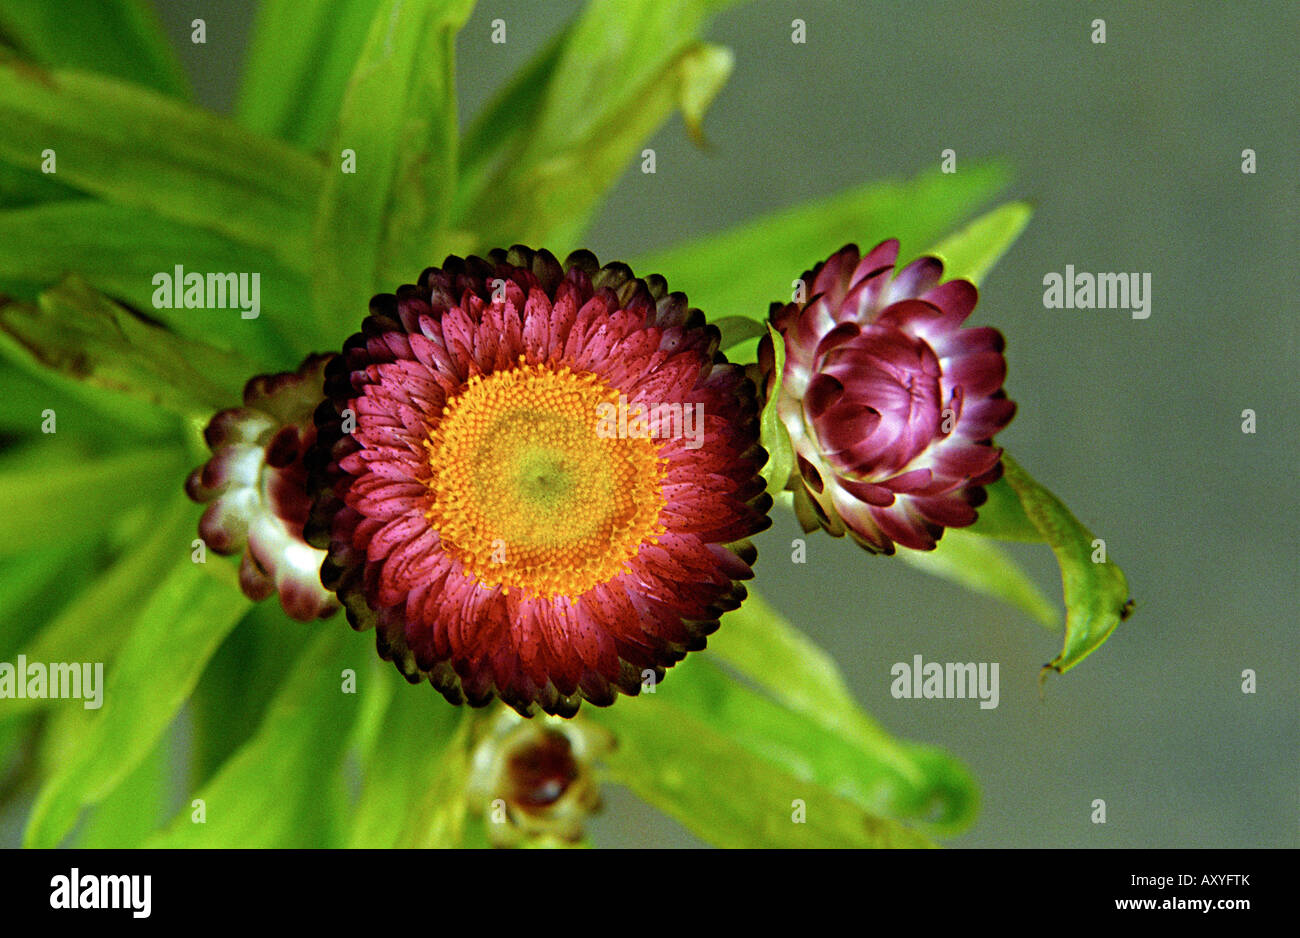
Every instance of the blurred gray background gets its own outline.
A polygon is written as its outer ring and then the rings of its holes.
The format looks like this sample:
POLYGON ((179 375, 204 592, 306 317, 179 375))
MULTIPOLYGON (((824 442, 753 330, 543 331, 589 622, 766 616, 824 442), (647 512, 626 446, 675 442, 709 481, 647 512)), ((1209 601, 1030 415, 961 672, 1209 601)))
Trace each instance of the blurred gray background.
MULTIPOLYGON (((1095 531, 1125 570, 1139 609, 1091 659, 1037 691, 1038 667, 1057 653, 1061 642, 1023 614, 821 534, 809 536, 807 566, 789 564, 789 541, 801 533, 787 512, 759 540, 760 589, 837 658, 862 703, 894 734, 945 746, 967 762, 983 789, 982 815, 954 846, 1143 847, 1300 846, 1300 655, 1297 651, 1296 344, 1300 121, 1297 107, 1300 6, 1291 2, 1179 3, 837 3, 804 1, 745 3, 717 17, 706 37, 736 51, 736 71, 704 122, 711 150, 695 149, 676 118, 653 139, 659 171, 624 175, 587 241, 602 260, 630 257, 869 180, 933 169, 945 147, 956 150, 959 163, 1004 156, 1017 172, 1010 196, 1032 199, 1037 213, 1024 235, 986 280, 973 322, 998 326, 1008 339, 1009 392, 1021 409, 1001 441, 1095 531), (893 700, 889 666, 917 654, 934 661, 999 661, 1001 705, 986 712, 973 701, 893 700), (1042 277, 1070 263, 1079 270, 1151 272, 1151 318, 1137 322, 1121 310, 1044 310, 1042 277), (807 22, 807 44, 791 44, 791 19, 807 22), (1106 19, 1107 44, 1091 43, 1091 20, 1106 19), (1107 801, 1107 824, 1089 821, 1094 798, 1107 801), (1258 693, 1242 694, 1241 671, 1257 671, 1258 693), (1241 411, 1257 412, 1258 433, 1242 434, 1241 411), (1245 147, 1257 152, 1257 174, 1240 172, 1245 147)), ((460 39, 459 80, 463 121, 581 5, 575 2, 482 2, 460 39), (507 19, 509 43, 489 43, 490 20, 507 19)), ((158 0, 203 103, 228 110, 255 2, 158 0), (207 20, 208 45, 190 44, 189 21, 207 20)), ((593 835, 601 846, 682 846, 697 840, 625 792, 613 790, 593 835)), ((1059 575, 1046 547, 1015 551, 1050 595, 1059 596, 1059 575)))

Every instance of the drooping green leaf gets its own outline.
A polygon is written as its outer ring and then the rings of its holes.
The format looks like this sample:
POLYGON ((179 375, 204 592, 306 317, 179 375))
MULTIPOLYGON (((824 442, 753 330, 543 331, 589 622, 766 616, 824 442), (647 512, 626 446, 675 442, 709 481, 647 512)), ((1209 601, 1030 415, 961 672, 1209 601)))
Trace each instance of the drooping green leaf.
POLYGON ((665 3, 654 0, 592 0, 555 46, 549 44, 526 68, 525 75, 505 89, 485 113, 496 125, 481 120, 471 133, 469 199, 458 202, 457 227, 475 233, 484 247, 514 243, 572 245, 587 225, 601 197, 672 111, 680 109, 689 131, 697 137, 704 112, 730 74, 733 61, 729 50, 697 41, 716 4, 695 0, 665 3), (482 173, 490 162, 494 171, 482 173))
POLYGON ((39 307, 0 301, 0 327, 25 347, 40 364, 93 386, 123 392, 182 416, 206 418, 216 411, 238 403, 243 385, 256 369, 241 355, 174 334, 100 295, 80 278, 73 277, 41 295, 39 307))
POLYGON ((1026 514, 1018 496, 1003 477, 991 485, 983 486, 988 500, 978 508, 978 520, 968 530, 972 533, 1001 540, 1038 543, 1044 540, 1043 535, 1026 514))
POLYGON ((824 199, 779 211, 721 233, 691 240, 632 262, 633 270, 657 271, 666 277, 671 289, 686 291, 692 305, 701 308, 708 317, 743 316, 761 320, 767 318, 771 301, 788 301, 793 281, 849 241, 868 249, 885 238, 898 237, 904 250, 930 243, 1005 186, 1009 173, 998 164, 985 164, 967 167, 959 174, 928 173, 907 181, 874 182, 824 199))
POLYGON ((331 167, 326 176, 312 234, 317 273, 312 280, 314 304, 323 334, 335 334, 342 324, 352 324, 380 286, 380 260, 397 251, 395 276, 409 278, 427 264, 451 203, 457 162, 454 78, 454 39, 473 5, 471 0, 388 0, 376 7, 363 50, 348 82, 331 148, 331 167), (343 172, 337 156, 346 149, 355 153, 355 172, 343 172))
POLYGON ((768 454, 768 460, 762 471, 766 484, 766 492, 774 498, 784 489, 795 466, 795 452, 787 430, 777 411, 784 371, 785 353, 785 344, 783 336, 769 325, 767 329, 771 338, 774 354, 774 364, 771 389, 760 416, 761 441, 768 454))
POLYGON ((5 468, 0 474, 0 489, 4 494, 4 511, 0 513, 0 557, 36 550, 55 538, 85 542, 104 527, 116 511, 128 505, 162 499, 165 492, 174 491, 184 477, 186 464, 178 447, 133 449, 123 453, 59 465, 56 472, 41 464, 5 468))
POLYGON ((43 150, 55 151, 58 178, 67 184, 116 204, 147 209, 164 218, 219 233, 237 242, 260 248, 299 271, 309 269, 312 214, 323 179, 322 165, 313 158, 282 143, 254 135, 234 122, 133 84, 86 72, 62 70, 48 72, 9 57, 0 57, 0 160, 30 170, 39 169, 43 150))
POLYGON ((348 79, 361 52, 376 6, 376 0, 264 0, 257 9, 235 108, 237 119, 255 132, 284 139, 312 151, 323 146, 335 122, 348 79))
POLYGON ((242 245, 216 233, 174 222, 140 209, 80 197, 60 202, 0 211, 0 275, 51 283, 71 272, 83 276, 92 286, 157 318, 181 335, 235 348, 269 363, 307 350, 303 341, 287 341, 282 335, 297 332, 308 293, 308 280, 260 250, 242 245), (205 277, 205 305, 207 274, 258 273, 258 317, 246 320, 236 297, 227 293, 224 306, 187 307, 173 294, 173 306, 154 306, 159 273, 174 280, 177 265, 184 275, 199 273, 205 277))
POLYGON ((985 275, 1018 237, 1028 223, 1032 213, 1032 207, 1026 202, 1009 202, 983 215, 944 239, 927 253, 937 255, 944 263, 944 279, 962 278, 978 285, 985 275))
POLYGON ((248 848, 334 846, 331 828, 337 820, 323 807, 321 793, 337 776, 344 749, 360 707, 356 694, 343 693, 342 670, 356 667, 358 644, 346 629, 327 628, 318 632, 299 653, 296 665, 280 686, 255 734, 227 761, 218 774, 193 797, 203 802, 206 823, 194 823, 188 806, 169 826, 145 845, 152 848, 180 848, 237 845, 248 848))
MULTIPOLYGON (((895 821, 872 814, 851 791, 836 791, 816 778, 816 768, 803 762, 807 750, 827 739, 806 742, 787 724, 780 733, 767 724, 772 711, 757 694, 731 682, 693 692, 686 687, 692 673, 708 677, 709 663, 692 657, 678 666, 656 693, 621 701, 608 709, 593 709, 583 717, 606 727, 619 743, 603 760, 611 780, 625 786, 714 846, 760 848, 783 847, 930 847, 928 839, 895 821)), ((804 721, 816 738, 821 736, 814 724, 804 721)))
POLYGON ((1033 581, 1023 572, 1010 555, 990 540, 966 529, 949 529, 945 531, 934 551, 901 550, 897 555, 911 565, 935 576, 948 579, 976 592, 999 599, 1024 611, 1046 626, 1053 627, 1059 622, 1057 610, 1033 581))
POLYGON ((189 97, 189 87, 183 71, 151 5, 141 0, 61 0, 57 5, 36 0, 6 0, 0 4, 0 42, 13 45, 20 54, 42 66, 85 69, 140 84, 177 97, 189 97))
POLYGON ((1004 454, 1005 478, 1019 497, 1027 515, 1039 529, 1055 554, 1061 570, 1067 616, 1065 642, 1062 652, 1044 667, 1044 674, 1049 670, 1063 673, 1076 665, 1102 644, 1120 622, 1130 615, 1134 606, 1124 574, 1110 558, 1106 545, 1098 541, 1054 495, 1034 480, 1009 456, 1004 454))
POLYGON ((885 799, 880 808, 895 816, 920 818, 932 823, 936 831, 955 832, 970 822, 977 808, 977 793, 969 773, 957 760, 939 750, 894 738, 869 717, 853 697, 835 661, 780 614, 764 598, 752 591, 740 608, 726 614, 717 633, 709 638, 709 651, 800 716, 831 736, 834 746, 852 749, 861 778, 847 783, 864 790, 868 782, 878 786, 877 796, 885 799), (871 767, 871 775, 862 770, 863 765, 871 767))
POLYGON ((74 757, 65 762, 39 793, 24 837, 26 846, 57 847, 74 825, 83 807, 100 803, 151 750, 191 692, 209 658, 250 605, 240 592, 210 577, 185 553, 180 556, 136 617, 134 626, 111 668, 106 668, 101 707, 82 738, 75 740, 74 757))

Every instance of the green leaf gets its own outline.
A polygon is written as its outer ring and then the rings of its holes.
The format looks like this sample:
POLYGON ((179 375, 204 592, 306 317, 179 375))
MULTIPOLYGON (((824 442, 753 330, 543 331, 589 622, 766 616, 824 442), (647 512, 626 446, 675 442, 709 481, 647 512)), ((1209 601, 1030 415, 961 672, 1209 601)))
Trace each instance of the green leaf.
POLYGON ((40 464, 6 468, 0 472, 0 488, 5 494, 5 510, 0 513, 0 557, 36 550, 56 539, 89 543, 90 536, 103 529, 117 511, 129 505, 161 499, 163 493, 178 490, 187 467, 178 448, 144 448, 57 466, 56 470, 40 464))
MULTIPOLYGON (((207 782, 225 762, 255 733, 286 674, 291 671, 301 653, 298 637, 304 626, 285 615, 276 598, 272 597, 265 602, 257 603, 223 642, 206 667, 188 702, 193 741, 189 755, 191 783, 194 787, 207 782)), ((190 504, 189 523, 193 529, 195 514, 190 504)), ((321 628, 330 628, 336 621, 319 623, 321 628)))
POLYGON ((711 13, 710 3, 693 0, 589 0, 571 29, 530 137, 532 152, 557 151, 576 141, 589 139, 598 128, 608 123, 611 113, 626 112, 636 105, 645 87, 700 35, 711 13))
MULTIPOLYGON (((71 565, 84 561, 77 543, 52 541, 40 545, 34 550, 0 558, 0 661, 13 661, 13 656, 30 637, 33 626, 49 615, 65 597, 71 565)), ((4 711, 22 710, 28 698, 12 698, 5 701, 4 711)))
POLYGON ((1005 477, 1020 499, 1025 511, 1052 548, 1061 570, 1067 616, 1065 641, 1063 651, 1044 667, 1044 675, 1050 670, 1063 673, 1076 665, 1102 644, 1120 622, 1130 615, 1134 606, 1124 574, 1106 553, 1104 562, 1092 562, 1096 551, 1106 547, 1095 544, 1094 537, 1053 494, 1033 480, 1010 456, 1004 454, 1005 477))
POLYGON ((358 644, 349 630, 327 627, 317 633, 299 653, 296 665, 280 686, 255 734, 228 760, 215 777, 194 796, 205 803, 206 823, 193 823, 189 804, 168 828, 145 844, 150 848, 237 847, 246 848, 331 846, 333 818, 322 807, 321 789, 338 775, 345 745, 360 708, 357 695, 342 692, 342 669, 356 666, 358 644))
MULTIPOLYGON (((749 318, 732 316, 713 320, 711 324, 717 327, 723 335, 719 349, 724 352, 733 347, 743 342, 761 337, 766 331, 766 323, 749 318)), ((783 347, 780 354, 784 355, 783 347)))
POLYGON ((74 846, 82 849, 131 848, 140 847, 162 821, 168 808, 168 788, 171 772, 172 739, 164 736, 105 800, 90 811, 86 822, 74 839, 74 846))
POLYGON ((616 736, 619 745, 603 759, 610 780, 630 787, 636 794, 714 846, 760 848, 795 847, 930 847, 928 839, 892 820, 873 815, 849 795, 837 792, 815 778, 802 759, 809 746, 790 726, 768 741, 768 754, 755 752, 755 735, 769 733, 770 708, 763 707, 763 698, 732 683, 716 684, 717 674, 703 658, 688 658, 654 693, 618 702, 614 707, 586 712, 584 718, 603 725, 616 736), (694 693, 686 686, 694 675, 715 684, 694 693), (803 810, 803 823, 795 823, 795 812, 803 810))
POLYGON ((411 279, 428 261, 451 204, 457 162, 454 75, 454 38, 474 5, 468 0, 389 0, 376 8, 363 50, 348 83, 330 151, 332 162, 345 148, 355 152, 356 171, 350 174, 333 167, 327 172, 313 231, 316 276, 312 278, 313 300, 323 334, 335 334, 342 324, 352 324, 381 284, 380 260, 396 253, 397 276, 411 279))
POLYGON ((1044 540, 1043 535, 1026 514, 1018 496, 1006 479, 1002 478, 991 485, 983 486, 988 500, 978 508, 978 520, 968 530, 972 533, 1001 540, 1039 543, 1044 540))
POLYGON ((38 170, 44 149, 56 151, 58 179, 80 190, 121 205, 146 209, 164 218, 222 234, 235 241, 263 249, 298 271, 310 269, 311 219, 323 179, 323 168, 316 160, 277 141, 257 137, 231 121, 135 85, 91 73, 66 70, 46 72, 17 60, 0 58, 0 160, 22 168, 38 170))
POLYGON ((634 261, 631 267, 642 274, 658 272, 666 277, 671 289, 685 291, 692 305, 701 308, 710 319, 727 316, 742 316, 760 320, 767 318, 771 301, 788 301, 793 280, 849 241, 868 249, 885 238, 898 237, 904 246, 930 243, 1005 186, 1009 174, 998 164, 968 166, 959 174, 928 173, 908 181, 876 182, 759 218, 722 233, 695 239, 634 261))
POLYGON ((97 289, 149 313, 181 335, 218 344, 227 343, 268 364, 307 350, 302 340, 286 341, 282 334, 293 335, 300 327, 302 304, 308 292, 308 280, 257 249, 247 247, 218 234, 168 220, 143 210, 80 197, 55 203, 0 211, 0 276, 52 283, 70 272, 79 274, 97 289), (258 272, 259 276, 259 316, 246 321, 232 297, 225 308, 213 307, 156 307, 152 304, 158 287, 154 279, 159 273, 173 277, 177 264, 186 273, 258 272))
MULTIPOLYGON (((937 749, 895 739, 867 715, 853 697, 836 662, 752 589, 740 608, 726 614, 717 633, 709 637, 708 652, 749 679, 788 709, 814 724, 817 731, 832 734, 830 746, 851 748, 858 766, 870 766, 870 773, 847 784, 862 790, 865 778, 878 787, 876 797, 886 800, 874 806, 894 816, 926 819, 936 831, 951 832, 965 827, 973 818, 978 805, 973 779, 959 761, 937 749)), ((805 725, 803 732, 813 732, 805 725)))
POLYGON ((375 0, 266 0, 258 6, 235 108, 237 119, 255 132, 288 140, 311 151, 323 146, 336 119, 348 78, 361 52, 376 6, 375 0))
POLYGON ((16 797, 22 794, 38 768, 36 760, 37 740, 43 728, 40 722, 17 714, 12 714, 7 711, 0 711, 0 811, 8 812, 16 797))
POLYGON ((795 452, 787 430, 778 413, 778 408, 785 358, 785 339, 771 325, 767 326, 774 350, 774 363, 771 388, 760 416, 761 441, 768 454, 768 460, 763 469, 767 493, 774 498, 784 489, 795 466, 795 452))
MULTIPOLYGON (((176 417, 139 400, 86 384, 42 364, 19 342, 0 328, 0 378, 5 382, 6 394, 0 397, 0 421, 17 436, 29 436, 35 445, 47 444, 51 441, 45 431, 52 410, 56 431, 77 442, 83 450, 99 451, 120 449, 123 442, 133 445, 162 437, 173 438, 176 432, 176 417)), ((7 304, 0 298, 0 311, 7 304)))
POLYGON ((86 69, 139 84, 176 97, 189 97, 189 87, 183 71, 151 5, 139 0, 61 0, 56 5, 36 0, 6 0, 0 4, 0 41, 15 46, 22 55, 43 66, 86 69))
POLYGON ((8 208, 45 203, 77 196, 76 191, 60 183, 55 175, 46 174, 25 169, 5 163, 0 163, 0 206, 8 208))
POLYGON ((108 300, 79 278, 69 277, 63 284, 42 294, 38 307, 0 300, 0 327, 25 347, 40 364, 96 387, 122 392, 182 416, 206 419, 215 411, 239 403, 242 386, 255 369, 241 355, 181 337, 108 300))
POLYGON ((209 658, 250 605, 245 596, 210 577, 183 552, 136 617, 134 627, 111 669, 106 669, 101 707, 82 739, 76 741, 75 756, 66 761, 38 794, 24 839, 26 846, 53 847, 60 843, 75 824, 82 808, 102 802, 152 749, 191 692, 209 658))
POLYGON ((942 241, 927 253, 937 255, 944 263, 944 279, 962 278, 978 285, 985 275, 1018 237, 1028 223, 1033 209, 1027 202, 1009 202, 985 214, 942 241))
POLYGON ((489 182, 504 172, 506 161, 517 159, 528 140, 528 133, 540 111, 549 86, 575 26, 571 24, 547 43, 490 101, 475 118, 460 141, 458 182, 452 217, 474 224, 468 210, 482 195, 489 182))
POLYGON ((999 599, 1024 611, 1047 627, 1054 627, 1058 622, 1058 612, 1034 582, 1024 573, 1010 556, 993 542, 970 530, 949 528, 945 532, 934 551, 900 550, 897 555, 911 565, 932 575, 951 580, 975 592, 999 599))
MULTIPOLYGON (((24 651, 30 661, 101 661, 109 668, 134 620, 135 613, 146 601, 156 585, 159 572, 173 565, 195 529, 195 506, 178 496, 169 508, 159 514, 156 524, 147 537, 98 576, 92 584, 72 597, 70 602, 34 636, 24 651), (87 623, 95 623, 95 628, 87 628, 87 623)), ((20 711, 49 707, 53 702, 46 698, 18 698, 7 702, 7 708, 20 711)))
POLYGON ((362 759, 363 779, 360 799, 353 812, 348 844, 352 847, 387 848, 418 846, 427 842, 454 841, 463 819, 463 788, 468 770, 467 711, 451 706, 428 686, 407 687, 392 668, 384 664, 380 673, 371 672, 369 680, 390 689, 390 702, 362 759))
POLYGON ((681 109, 688 131, 698 138, 702 115, 729 75, 734 61, 728 50, 696 40, 716 4, 694 0, 592 0, 556 44, 548 45, 490 107, 471 133, 468 160, 471 196, 458 201, 457 227, 474 232, 485 247, 515 243, 571 245, 585 229, 600 200, 646 141, 676 109, 681 109))

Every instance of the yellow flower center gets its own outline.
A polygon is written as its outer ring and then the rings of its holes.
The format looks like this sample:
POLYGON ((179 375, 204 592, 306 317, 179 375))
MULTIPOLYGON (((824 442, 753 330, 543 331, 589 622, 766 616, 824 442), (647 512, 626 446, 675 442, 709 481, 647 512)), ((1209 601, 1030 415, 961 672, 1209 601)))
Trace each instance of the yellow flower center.
POLYGON ((597 375, 526 363, 513 369, 471 378, 464 390, 445 406, 442 419, 426 442, 432 474, 429 483, 434 499, 426 515, 447 549, 483 587, 521 588, 541 597, 576 596, 622 572, 644 542, 655 542, 664 529, 660 522, 664 465, 655 439, 607 432, 613 421, 600 419, 619 403, 618 392, 597 375))

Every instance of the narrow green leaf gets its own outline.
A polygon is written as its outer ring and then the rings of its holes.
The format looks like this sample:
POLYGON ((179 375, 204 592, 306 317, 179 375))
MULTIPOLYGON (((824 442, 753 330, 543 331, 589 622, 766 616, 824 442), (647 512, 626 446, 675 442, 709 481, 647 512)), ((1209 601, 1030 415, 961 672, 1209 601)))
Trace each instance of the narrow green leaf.
POLYGON ((1054 495, 1035 481, 1009 456, 1004 454, 1005 477, 1020 499, 1027 515, 1040 530, 1055 554, 1061 570, 1065 603, 1067 612, 1065 644, 1061 653, 1044 667, 1044 675, 1050 670, 1063 673, 1076 665, 1102 644, 1120 622, 1130 615, 1134 606, 1124 574, 1109 557, 1106 547, 1096 541, 1093 536, 1054 495), (1106 558, 1094 563, 1093 556, 1106 558))
POLYGON ((455 58, 456 38, 473 8, 474 0, 440 0, 432 6, 425 28, 427 36, 414 77, 400 135, 402 139, 387 215, 380 258, 381 286, 390 291, 393 284, 410 282, 416 273, 443 257, 447 250, 463 248, 447 231, 458 182, 459 145, 455 58))
POLYGON ((414 273, 427 263, 451 203, 456 169, 456 116, 454 86, 454 39, 473 5, 469 0, 388 0, 376 8, 361 56, 348 83, 330 150, 331 159, 313 229, 315 271, 312 296, 322 334, 332 334, 355 321, 381 283, 378 274, 382 257, 396 249, 402 258, 417 257, 414 273), (343 172, 337 156, 345 149, 355 153, 355 172, 343 172))
POLYGON ((62 284, 42 294, 38 309, 25 304, 0 301, 0 327, 25 347, 40 364, 93 386, 121 392, 182 416, 205 419, 215 411, 239 402, 242 387, 255 369, 242 355, 178 336, 102 296, 78 277, 70 277, 62 284))
POLYGON ((1018 237, 1028 223, 1032 213, 1032 207, 1026 202, 1010 202, 998 207, 973 221, 957 232, 947 237, 927 253, 937 255, 944 263, 944 279, 962 278, 978 285, 985 275, 1018 237))
POLYGON ((515 243, 571 245, 585 229, 600 199, 647 140, 677 108, 681 110, 689 132, 698 137, 701 117, 730 74, 733 62, 730 51, 697 40, 716 4, 694 0, 592 0, 557 41, 545 47, 518 78, 497 97, 471 132, 467 153, 470 197, 459 200, 455 226, 475 233, 484 247, 515 243))
POLYGON ((342 692, 342 670, 355 666, 358 645, 347 629, 327 628, 318 632, 300 653, 295 666, 279 688, 255 734, 194 797, 203 801, 207 822, 193 823, 189 806, 146 846, 153 848, 237 847, 246 848, 331 846, 330 818, 320 810, 321 790, 337 776, 345 745, 360 708, 357 695, 342 692))
POLYGON ((58 538, 85 542, 88 536, 103 528, 116 512, 125 506, 152 501, 179 487, 187 467, 178 447, 139 449, 58 466, 57 472, 44 465, 12 467, 0 472, 0 489, 4 494, 4 511, 0 512, 0 557, 36 550, 58 538))
POLYGON ((36 0, 8 0, 0 5, 0 40, 14 45, 20 54, 43 66, 86 69, 143 85, 176 97, 189 97, 188 81, 151 5, 140 0, 61 0, 56 5, 36 0))
MULTIPOLYGON (((797 738, 783 737, 766 757, 753 751, 753 739, 737 739, 717 727, 720 717, 709 718, 693 712, 700 702, 672 689, 674 684, 683 685, 686 669, 703 670, 708 664, 688 658, 654 694, 622 701, 610 708, 592 711, 584 717, 604 726, 616 736, 619 745, 602 760, 612 781, 623 785, 709 843, 721 847, 773 848, 784 847, 930 847, 928 839, 894 821, 871 814, 850 796, 832 790, 814 779, 795 753, 785 750, 798 744, 797 738)), ((741 705, 763 699, 732 684, 741 705)), ((723 714, 744 727, 749 718, 739 713, 723 714)))
POLYGON ((102 802, 151 750, 191 692, 209 658, 250 605, 242 594, 209 577, 184 553, 137 615, 134 628, 110 669, 106 669, 101 708, 76 746, 75 757, 67 761, 38 794, 23 842, 28 846, 53 847, 60 843, 75 824, 82 808, 102 802))
POLYGON ((310 269, 311 219, 323 179, 320 162, 279 142, 258 137, 231 121, 141 87, 91 73, 67 70, 47 72, 12 58, 0 58, 0 160, 36 171, 47 148, 56 151, 58 177, 73 187, 118 204, 147 209, 164 218, 220 233, 238 242, 263 249, 295 269, 310 269))
POLYGON ((887 801, 882 809, 895 816, 922 818, 933 824, 936 831, 950 832, 961 829, 972 820, 978 804, 973 779, 959 762, 944 752, 894 738, 869 717, 853 697, 836 662, 752 589, 741 607, 725 615, 719 631, 709 638, 709 651, 784 705, 833 736, 839 745, 852 747, 860 760, 873 767, 873 777, 887 801))
POLYGON ((0 276, 53 283, 68 273, 78 273, 97 289, 148 313, 182 335, 220 345, 224 342, 268 363, 308 350, 302 340, 285 340, 300 329, 302 305, 309 289, 307 278, 290 270, 263 251, 240 244, 218 234, 165 219, 144 210, 80 197, 55 203, 0 211, 0 276), (258 318, 246 320, 234 297, 227 299, 225 307, 205 305, 187 308, 173 296, 174 307, 154 306, 159 273, 175 279, 175 268, 180 265, 183 275, 197 272, 205 276, 209 273, 246 272, 259 274, 258 318))
POLYGON ((1019 498, 1006 479, 1002 478, 991 485, 983 486, 988 500, 978 508, 978 520, 968 529, 972 533, 1001 540, 1040 543, 1045 538, 1025 512, 1019 498))
POLYGON ((376 5, 376 0, 263 0, 255 18, 235 110, 238 121, 256 132, 285 139, 312 151, 323 146, 336 119, 346 84, 363 46, 376 5))
POLYGON ((784 489, 795 466, 795 453, 789 434, 777 411, 779 401, 785 358, 785 339, 769 324, 767 328, 772 341, 774 353, 774 363, 772 385, 760 417, 761 441, 768 454, 768 460, 763 469, 767 493, 774 498, 784 489))
POLYGON ((911 565, 932 575, 953 581, 975 592, 999 599, 1024 611, 1049 628, 1058 625, 1058 612, 1034 582, 1026 575, 1009 555, 992 541, 966 529, 947 529, 934 551, 900 550, 898 556, 911 565))
POLYGON ((765 320, 772 301, 788 301, 793 280, 849 241, 868 249, 885 238, 898 237, 905 247, 930 243, 1005 186, 1009 174, 998 164, 968 166, 959 174, 928 173, 908 181, 875 182, 823 199, 779 211, 721 233, 688 241, 632 262, 634 271, 657 272, 666 277, 671 289, 686 291, 692 305, 701 308, 709 317, 740 316, 765 320))

